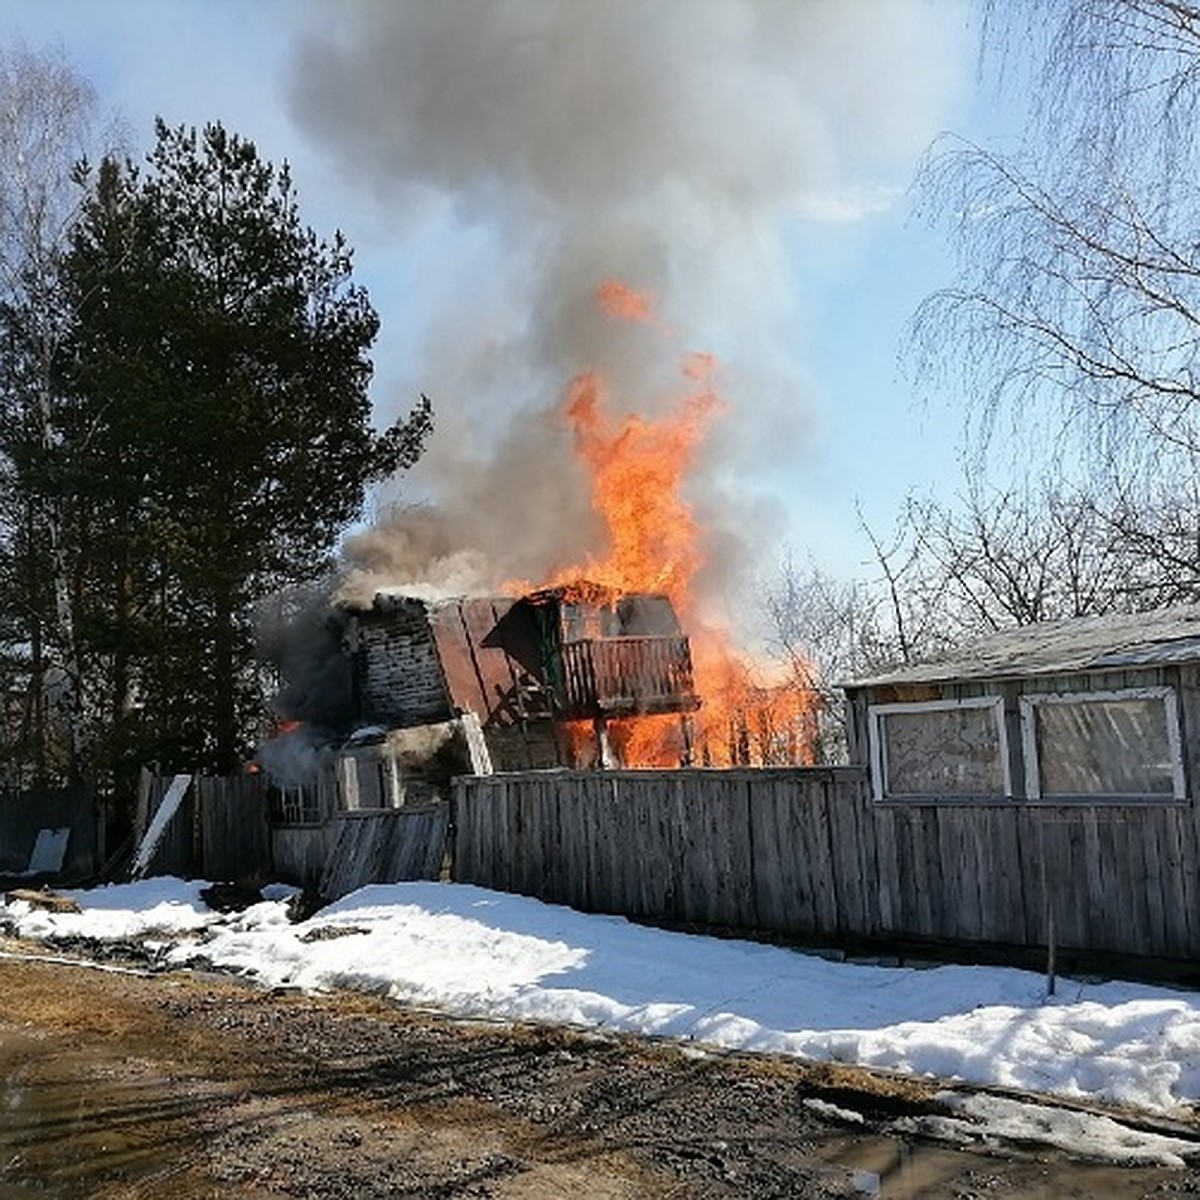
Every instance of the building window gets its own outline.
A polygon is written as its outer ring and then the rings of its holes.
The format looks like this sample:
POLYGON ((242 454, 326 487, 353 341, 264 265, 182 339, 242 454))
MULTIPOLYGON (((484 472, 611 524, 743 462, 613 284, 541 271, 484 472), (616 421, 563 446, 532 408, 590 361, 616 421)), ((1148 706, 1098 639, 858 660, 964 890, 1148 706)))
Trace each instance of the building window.
POLYGON ((272 787, 269 793, 270 816, 273 823, 284 825, 302 825, 321 824, 325 818, 320 788, 315 784, 286 788, 272 787))
POLYGON ((1185 800, 1186 794, 1176 699, 1172 688, 1162 687, 1113 692, 1022 696, 1021 713, 1027 796, 1032 799, 1059 800, 1108 798, 1122 800, 1185 800))
POLYGON ((871 706, 868 710, 875 800, 1000 799, 1011 795, 1002 697, 981 697, 971 699, 871 706))

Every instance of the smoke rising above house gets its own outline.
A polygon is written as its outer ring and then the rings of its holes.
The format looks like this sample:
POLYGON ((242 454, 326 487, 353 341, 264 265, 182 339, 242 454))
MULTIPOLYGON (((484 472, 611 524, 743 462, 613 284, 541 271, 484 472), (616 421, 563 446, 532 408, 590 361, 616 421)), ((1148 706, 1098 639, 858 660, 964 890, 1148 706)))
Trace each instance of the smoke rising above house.
POLYGON ((536 580, 603 548, 604 523, 596 516, 563 413, 570 382, 592 371, 603 376, 612 410, 657 417, 677 402, 679 362, 692 352, 711 352, 721 361, 724 410, 712 423, 687 482, 688 498, 706 535, 706 562, 697 581, 702 596, 724 596, 757 544, 778 546, 782 518, 765 480, 778 470, 802 471, 813 417, 788 236, 799 220, 856 220, 902 187, 959 82, 965 34, 957 5, 880 0, 560 0, 369 0, 326 7, 294 55, 290 87, 294 112, 352 186, 377 200, 379 225, 413 248, 413 275, 404 281, 404 310, 415 331, 408 396, 427 390, 436 402, 437 432, 411 480, 427 503, 377 522, 346 546, 358 584, 420 582, 452 593, 493 588, 508 578, 536 580), (653 321, 605 311, 596 291, 609 279, 653 299, 653 321))

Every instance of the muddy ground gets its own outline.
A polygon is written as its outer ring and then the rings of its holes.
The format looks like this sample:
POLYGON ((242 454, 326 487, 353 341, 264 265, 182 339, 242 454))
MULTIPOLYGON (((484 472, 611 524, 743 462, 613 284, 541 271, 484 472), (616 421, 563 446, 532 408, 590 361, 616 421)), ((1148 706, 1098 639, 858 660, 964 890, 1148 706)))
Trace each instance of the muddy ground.
POLYGON ((956 1149, 897 1134, 895 1126, 936 1110, 935 1086, 840 1067, 705 1055, 691 1048, 544 1028, 457 1022, 359 995, 312 996, 261 991, 225 978, 183 973, 131 974, 31 959, 37 948, 0 943, 0 1200, 30 1197, 314 1198, 435 1197, 558 1198, 917 1196, 940 1197, 1120 1197, 1200 1194, 1200 1171, 1101 1167, 1017 1147, 956 1149))

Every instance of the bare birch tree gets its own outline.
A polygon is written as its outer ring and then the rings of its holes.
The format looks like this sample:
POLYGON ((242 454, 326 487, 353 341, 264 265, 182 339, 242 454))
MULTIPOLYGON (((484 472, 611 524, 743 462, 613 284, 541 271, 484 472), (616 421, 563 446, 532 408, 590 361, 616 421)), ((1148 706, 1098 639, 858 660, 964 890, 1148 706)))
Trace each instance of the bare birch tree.
POLYGON ((911 513, 927 562, 946 573, 959 602, 984 625, 1197 598, 1200 589, 1200 253, 1200 149, 1196 135, 1200 98, 1200 6, 1169 0, 1033 0, 1028 5, 989 4, 985 61, 999 76, 998 93, 1015 80, 1032 80, 1029 135, 1013 153, 946 138, 933 152, 922 181, 930 216, 952 228, 959 251, 957 280, 925 301, 913 323, 918 367, 971 398, 968 443, 975 455, 962 506, 926 505, 911 513), (1029 484, 990 490, 982 481, 982 461, 1002 430, 1029 484))
POLYGON ((977 435, 983 437, 1006 414, 1020 420, 1023 452, 1038 441, 1074 461, 1118 467, 1123 478, 1161 474, 1166 457, 1174 480, 1192 474, 1200 447, 1197 402, 1200 397, 1200 262, 1194 234, 1200 220, 1200 175, 1195 132, 1200 74, 1200 7, 1171 0, 1073 0, 991 8, 992 50, 1010 71, 1019 70, 1024 47, 1032 48, 1033 108, 1029 138, 1013 155, 951 139, 938 145, 923 179, 931 215, 950 222, 961 254, 957 283, 929 298, 916 317, 916 334, 926 362, 955 367, 976 403, 977 435))
POLYGON ((948 503, 928 499, 909 502, 904 518, 918 567, 915 574, 946 635, 960 639, 1007 627, 1070 617, 1143 609, 1194 599, 1199 594, 1194 564, 1185 564, 1195 551, 1186 530, 1169 528, 1167 515, 1155 522, 1155 536, 1145 537, 1147 511, 1105 492, 1098 496, 1074 487, 1044 481, 1033 490, 1001 489, 974 481, 961 496, 948 503))
POLYGON ((4 749, 11 783, 40 783, 85 775, 85 709, 72 620, 68 572, 56 511, 39 485, 39 471, 51 447, 53 395, 49 370, 58 333, 55 265, 79 199, 72 175, 90 145, 97 102, 90 86, 62 58, 17 46, 0 46, 0 338, 0 568, 5 589, 0 605, 6 710, 14 720, 4 749))
POLYGON ((871 534, 876 556, 874 578, 841 580, 810 561, 801 565, 789 552, 764 590, 762 602, 769 649, 786 670, 791 686, 810 695, 816 708, 817 762, 845 762, 847 737, 841 684, 898 665, 933 648, 924 612, 918 609, 928 598, 910 583, 907 573, 918 565, 912 540, 903 538, 886 546, 871 534))

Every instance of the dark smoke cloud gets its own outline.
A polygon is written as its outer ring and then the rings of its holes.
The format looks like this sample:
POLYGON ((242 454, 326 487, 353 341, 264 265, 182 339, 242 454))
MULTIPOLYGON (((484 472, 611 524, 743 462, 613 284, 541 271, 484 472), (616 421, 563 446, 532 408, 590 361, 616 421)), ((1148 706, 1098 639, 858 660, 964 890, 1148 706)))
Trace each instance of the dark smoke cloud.
POLYGON ((360 0, 326 6, 294 57, 291 90, 294 112, 355 187, 373 196, 399 237, 440 247, 420 252, 427 272, 410 299, 426 330, 410 393, 427 389, 436 399, 438 431, 415 475, 431 506, 381 522, 348 546, 357 588, 422 579, 452 591, 494 586, 497 578, 530 577, 603 546, 557 410, 567 380, 585 368, 605 371, 620 409, 655 412, 672 392, 682 351, 711 350, 725 363, 728 413, 712 435, 691 494, 699 515, 715 531, 707 585, 716 596, 739 571, 759 529, 774 549, 783 523, 758 481, 802 454, 812 420, 786 248, 787 222, 804 218, 853 219, 889 197, 932 134, 967 57, 960 4, 899 0, 360 0), (594 286, 613 276, 660 299, 663 326, 630 326, 597 316, 594 286))
POLYGON ((345 613, 329 605, 334 580, 308 587, 299 587, 280 593, 262 605, 258 614, 257 657, 277 670, 281 683, 273 704, 280 719, 305 721, 319 738, 320 731, 340 731, 353 722, 355 711, 350 661, 343 644, 347 623, 345 613))

